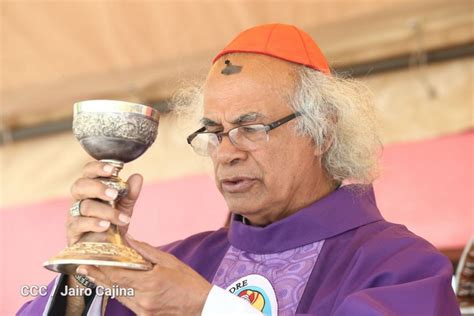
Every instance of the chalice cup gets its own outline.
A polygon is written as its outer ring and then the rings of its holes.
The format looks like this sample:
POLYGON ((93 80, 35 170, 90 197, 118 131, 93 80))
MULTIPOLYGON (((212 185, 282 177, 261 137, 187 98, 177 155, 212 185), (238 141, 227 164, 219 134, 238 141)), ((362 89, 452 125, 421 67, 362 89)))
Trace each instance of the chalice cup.
MULTIPOLYGON (((120 199, 128 193, 128 186, 118 175, 124 164, 134 160, 143 154, 153 143, 157 135, 159 120, 159 112, 152 108, 144 105, 120 101, 106 100, 89 100, 74 104, 73 132, 81 145, 92 157, 115 167, 112 176, 98 178, 102 183, 118 191, 117 199, 108 203, 114 208, 120 199)), ((151 264, 132 248, 128 244, 116 225, 111 224, 106 232, 88 232, 76 243, 66 248, 43 264, 49 270, 67 274, 74 274, 78 265, 112 266, 140 270, 148 270, 152 268, 151 264)))

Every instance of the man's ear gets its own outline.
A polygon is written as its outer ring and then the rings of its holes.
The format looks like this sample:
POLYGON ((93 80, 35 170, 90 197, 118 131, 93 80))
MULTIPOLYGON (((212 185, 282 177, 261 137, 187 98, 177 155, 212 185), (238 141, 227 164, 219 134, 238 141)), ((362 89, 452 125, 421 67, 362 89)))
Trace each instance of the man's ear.
POLYGON ((313 152, 315 156, 320 157, 324 152, 322 151, 320 146, 316 145, 315 146, 314 152, 313 152))
POLYGON ((333 135, 332 137, 326 139, 323 145, 320 146, 316 144, 315 147, 314 152, 313 152, 315 156, 321 156, 326 152, 328 151, 332 144, 334 139, 333 135))

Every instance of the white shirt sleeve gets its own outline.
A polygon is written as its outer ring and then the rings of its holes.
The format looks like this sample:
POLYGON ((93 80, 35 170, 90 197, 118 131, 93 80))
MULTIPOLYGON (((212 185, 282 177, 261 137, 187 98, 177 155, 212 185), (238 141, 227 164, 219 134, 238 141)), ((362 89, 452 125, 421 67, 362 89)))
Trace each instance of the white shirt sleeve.
POLYGON ((213 286, 207 297, 204 307, 202 311, 201 316, 222 316, 220 315, 237 316, 248 315, 250 316, 257 315, 261 316, 264 315, 255 308, 247 301, 219 287, 213 286))

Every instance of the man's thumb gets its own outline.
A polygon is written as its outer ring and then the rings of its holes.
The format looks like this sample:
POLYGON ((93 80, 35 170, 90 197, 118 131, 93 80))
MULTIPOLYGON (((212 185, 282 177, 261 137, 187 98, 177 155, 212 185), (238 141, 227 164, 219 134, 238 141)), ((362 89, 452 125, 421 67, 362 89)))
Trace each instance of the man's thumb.
POLYGON ((144 242, 141 242, 134 239, 128 234, 125 236, 130 246, 134 249, 148 261, 149 261, 154 264, 158 264, 160 260, 159 251, 159 250, 152 246, 144 242))
POLYGON ((127 195, 122 197, 118 202, 117 208, 121 211, 127 213, 127 215, 131 216, 133 212, 133 208, 140 194, 143 182, 143 177, 139 174, 134 174, 129 177, 127 181, 128 185, 128 190, 129 190, 127 195))

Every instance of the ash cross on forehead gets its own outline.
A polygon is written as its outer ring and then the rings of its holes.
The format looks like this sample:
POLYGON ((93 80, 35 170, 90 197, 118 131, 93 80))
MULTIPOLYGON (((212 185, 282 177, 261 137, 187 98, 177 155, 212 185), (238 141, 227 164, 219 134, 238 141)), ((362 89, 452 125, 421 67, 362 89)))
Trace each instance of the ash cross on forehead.
POLYGON ((226 66, 222 69, 221 74, 228 75, 230 75, 240 73, 241 70, 243 66, 234 65, 229 61, 231 60, 225 60, 225 62, 226 66))

